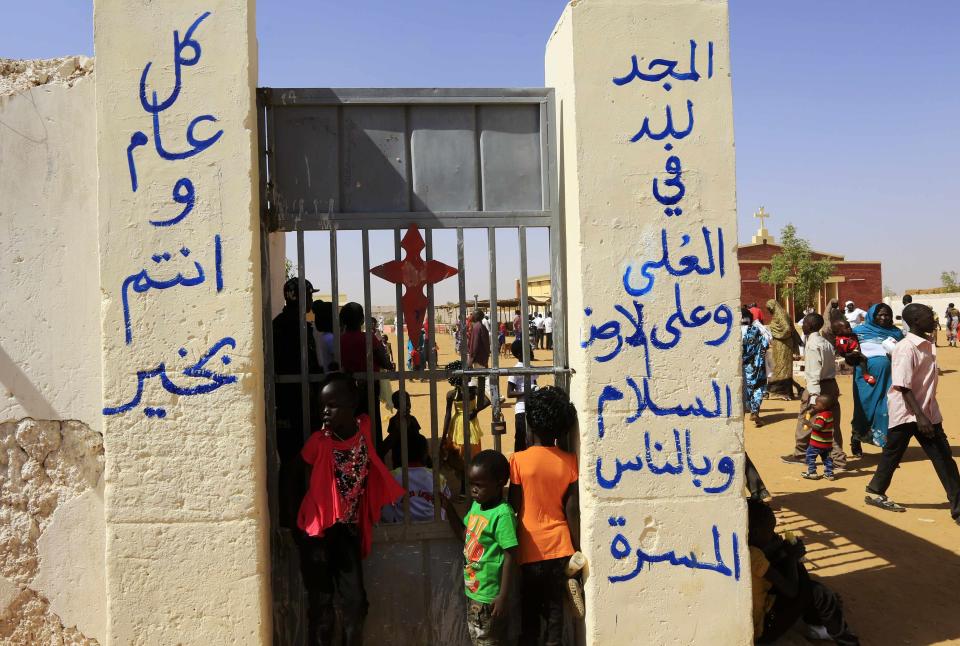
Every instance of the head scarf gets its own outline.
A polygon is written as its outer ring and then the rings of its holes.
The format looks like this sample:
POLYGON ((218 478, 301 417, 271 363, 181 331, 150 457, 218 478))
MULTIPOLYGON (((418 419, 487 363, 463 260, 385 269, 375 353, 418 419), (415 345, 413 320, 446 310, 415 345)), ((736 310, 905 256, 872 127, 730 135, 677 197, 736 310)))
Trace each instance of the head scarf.
POLYGON ((861 342, 867 341, 880 342, 887 338, 892 338, 896 341, 900 341, 904 336, 903 332, 891 323, 888 328, 881 326, 875 322, 875 318, 878 308, 883 307, 890 307, 882 303, 878 303, 871 306, 865 317, 864 323, 863 323, 852 330, 858 337, 861 342))
POLYGON ((769 328, 774 337, 783 338, 790 334, 792 325, 783 306, 777 300, 771 299, 766 302, 767 309, 772 312, 772 317, 769 328))

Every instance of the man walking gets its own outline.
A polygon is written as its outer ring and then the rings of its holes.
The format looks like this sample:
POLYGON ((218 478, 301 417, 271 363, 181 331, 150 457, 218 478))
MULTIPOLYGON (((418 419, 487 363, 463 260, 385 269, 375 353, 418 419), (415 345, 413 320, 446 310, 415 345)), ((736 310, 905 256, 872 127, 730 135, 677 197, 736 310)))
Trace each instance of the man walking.
POLYGON ((951 448, 943 430, 942 417, 936 398, 938 378, 935 347, 927 336, 935 329, 934 312, 929 306, 909 303, 901 315, 911 331, 895 347, 892 354, 892 384, 888 394, 889 429, 886 443, 874 476, 866 488, 865 503, 891 511, 903 512, 906 508, 889 500, 886 492, 912 437, 916 437, 920 445, 932 463, 946 493, 954 521, 960 525, 960 473, 951 453, 951 448))
POLYGON ((847 459, 842 444, 839 397, 839 389, 836 380, 836 365, 834 348, 819 333, 825 323, 822 316, 816 313, 810 313, 803 318, 802 331, 806 337, 805 350, 805 373, 807 382, 801 398, 802 404, 795 432, 795 448, 793 453, 783 456, 781 461, 791 464, 804 464, 811 431, 804 423, 805 415, 821 394, 828 395, 831 399, 832 405, 830 409, 834 425, 833 446, 831 453, 835 471, 844 471, 847 459))

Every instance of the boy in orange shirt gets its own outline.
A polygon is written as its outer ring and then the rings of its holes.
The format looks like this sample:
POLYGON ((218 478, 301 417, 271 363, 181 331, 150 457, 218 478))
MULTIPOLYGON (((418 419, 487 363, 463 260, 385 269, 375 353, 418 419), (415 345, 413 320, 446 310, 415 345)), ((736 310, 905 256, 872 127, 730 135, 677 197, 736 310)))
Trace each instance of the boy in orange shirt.
POLYGON ((577 414, 566 393, 557 387, 544 387, 526 395, 527 450, 512 454, 510 461, 510 483, 509 499, 518 516, 518 560, 521 565, 521 627, 520 644, 535 645, 540 643, 541 619, 546 623, 544 644, 552 646, 561 644, 563 621, 563 599, 566 593, 566 576, 564 570, 579 541, 578 490, 578 470, 576 456, 557 448, 558 440, 577 429, 577 414))

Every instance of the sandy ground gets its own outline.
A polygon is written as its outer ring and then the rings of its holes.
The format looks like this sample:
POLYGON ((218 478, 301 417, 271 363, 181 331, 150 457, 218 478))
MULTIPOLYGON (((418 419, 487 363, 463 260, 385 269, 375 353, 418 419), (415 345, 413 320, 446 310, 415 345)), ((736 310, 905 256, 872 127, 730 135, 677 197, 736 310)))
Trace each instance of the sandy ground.
MULTIPOLYGON (((863 459, 848 461, 848 471, 833 482, 801 479, 802 466, 782 463, 778 457, 791 451, 799 402, 766 401, 760 413, 766 425, 758 429, 746 422, 745 446, 774 497, 771 503, 779 517, 780 529, 799 530, 807 544, 810 572, 842 595, 850 623, 865 645, 960 643, 960 600, 956 592, 960 576, 960 529, 949 516, 945 494, 928 459, 915 441, 908 450, 887 494, 908 509, 906 513, 891 513, 864 504, 864 489, 874 472, 881 450, 865 443, 863 459)), ((943 347, 945 340, 941 332, 938 358, 943 372, 937 393, 954 456, 960 456, 960 348, 943 347)), ((853 407, 851 396, 852 376, 839 376, 845 449, 848 445, 853 407)))
MULTIPOLYGON (((905 514, 886 512, 864 504, 864 488, 874 472, 880 450, 864 444, 864 458, 848 462, 848 471, 835 481, 807 481, 800 477, 801 466, 782 463, 778 457, 791 451, 799 402, 765 401, 761 413, 766 425, 759 429, 746 422, 745 445, 770 490, 781 528, 799 532, 808 546, 809 571, 843 596, 850 623, 866 645, 960 643, 960 599, 956 593, 960 576, 960 528, 950 518, 943 490, 924 452, 915 444, 909 449, 889 491, 889 496, 909 509, 905 514)), ((945 418, 944 425, 956 457, 960 451, 960 348, 938 348, 942 370, 938 397, 945 418)), ((409 382, 413 410, 424 429, 425 436, 430 437, 429 389, 427 383, 409 382)), ((846 447, 852 410, 850 375, 840 377, 843 434, 846 447)), ((512 406, 509 401, 503 411, 508 431, 501 441, 504 454, 512 453, 514 427, 512 406)), ((454 359, 452 336, 439 336, 440 366, 454 359)), ((494 448, 494 440, 490 432, 490 409, 479 415, 484 434, 483 448, 494 448)), ((446 383, 438 387, 437 429, 441 432, 446 383)), ((535 365, 550 365, 552 358, 548 351, 537 351, 535 365)), ((782 643, 806 643, 795 635, 782 643)), ((513 357, 504 357, 500 363, 513 366, 513 357)), ((501 380, 502 393, 506 393, 506 380, 501 380)), ((550 377, 539 380, 543 385, 552 381, 550 377)), ((384 425, 390 415, 384 409, 384 425)))

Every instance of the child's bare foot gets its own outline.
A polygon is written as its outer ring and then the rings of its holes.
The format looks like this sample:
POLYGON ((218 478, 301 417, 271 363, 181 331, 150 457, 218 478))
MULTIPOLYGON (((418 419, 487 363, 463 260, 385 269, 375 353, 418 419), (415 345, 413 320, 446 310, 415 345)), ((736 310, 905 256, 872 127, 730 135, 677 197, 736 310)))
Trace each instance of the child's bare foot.
POLYGON ((863 378, 864 381, 870 385, 875 385, 876 383, 876 378, 869 374, 864 374, 862 378, 863 378))

